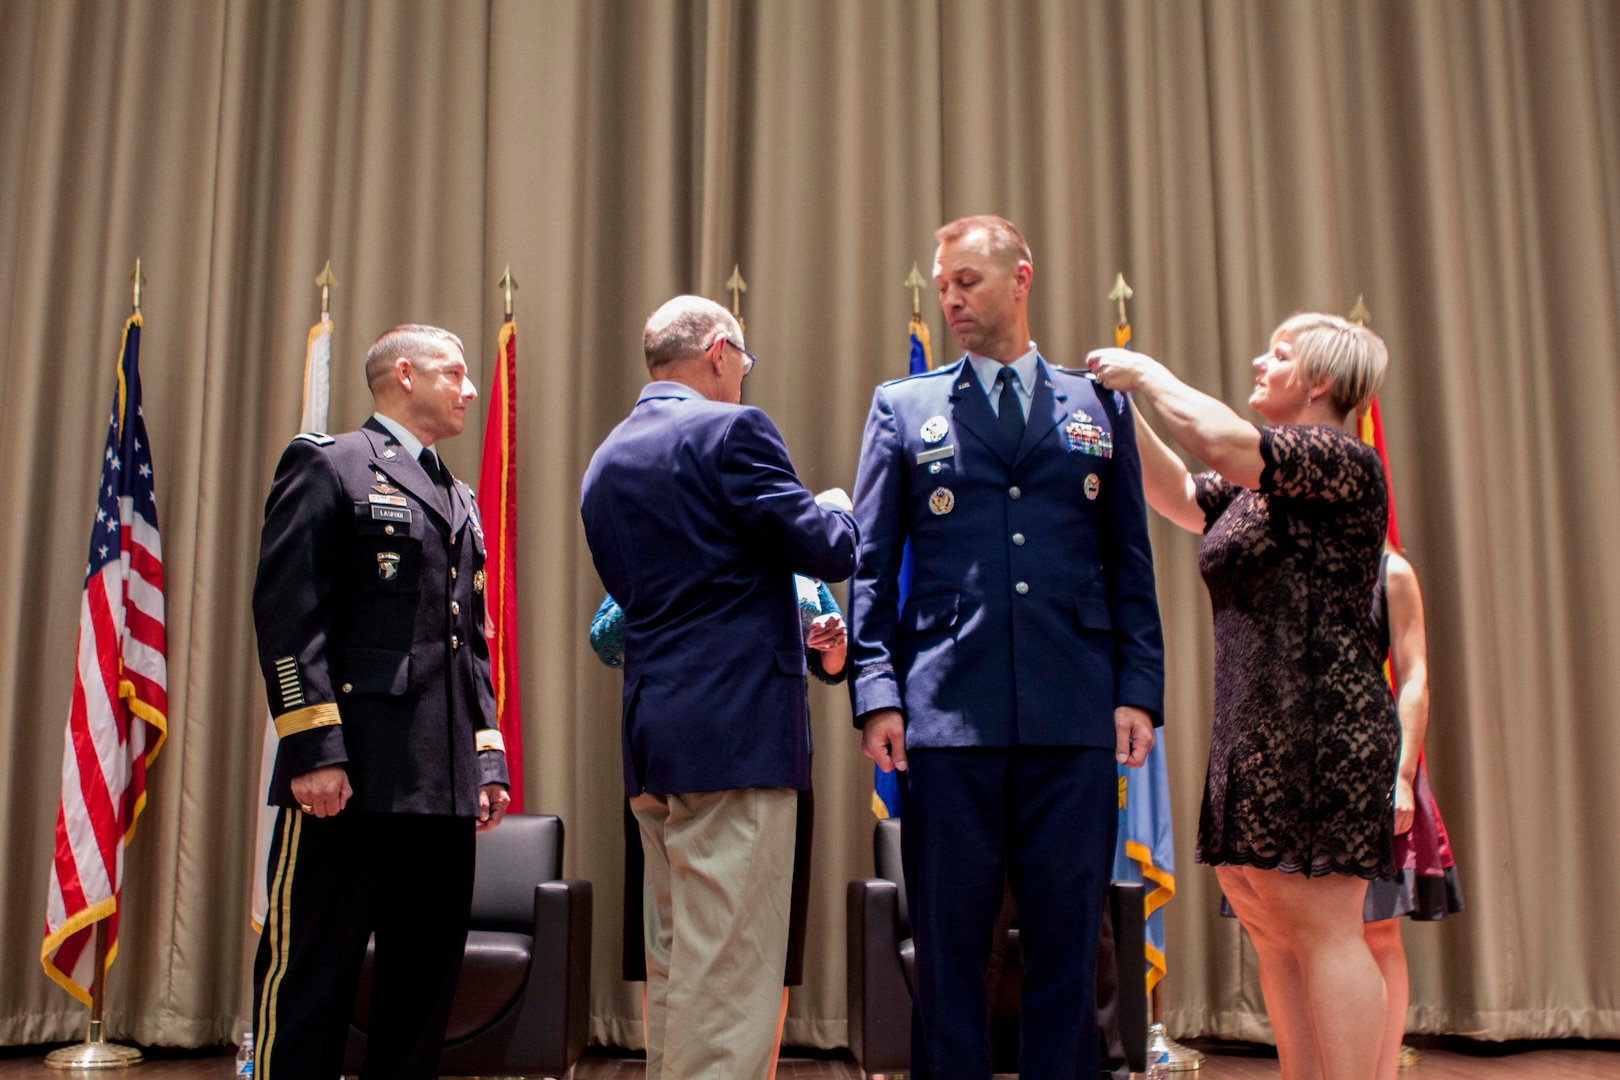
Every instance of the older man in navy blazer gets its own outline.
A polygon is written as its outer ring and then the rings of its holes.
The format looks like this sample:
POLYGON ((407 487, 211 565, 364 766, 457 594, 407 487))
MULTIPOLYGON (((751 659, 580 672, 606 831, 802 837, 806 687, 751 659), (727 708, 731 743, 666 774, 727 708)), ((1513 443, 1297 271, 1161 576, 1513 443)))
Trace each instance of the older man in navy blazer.
POLYGON ((1029 338, 1027 303, 1034 270, 1027 244, 1011 222, 988 216, 957 220, 939 230, 934 275, 947 322, 967 356, 946 368, 879 386, 867 421, 854 498, 863 544, 851 592, 853 699, 866 753, 885 769, 904 769, 902 844, 916 954, 912 1073, 933 1080, 991 1076, 984 974, 1006 874, 1017 903, 1023 958, 1020 1075, 1045 1080, 1098 1075, 1094 980, 1099 924, 1115 844, 1118 764, 1140 766, 1162 721, 1163 646, 1130 407, 1083 374, 1047 364, 1029 338), (900 598, 902 551, 909 540, 913 567, 908 597, 900 598))
POLYGON ((763 411, 739 405, 742 379, 754 365, 737 322, 722 306, 684 295, 654 311, 643 334, 650 377, 631 413, 598 448, 583 480, 582 511, 588 543, 602 581, 624 610, 623 774, 645 850, 648 1080, 761 1080, 771 1068, 783 1001, 798 790, 810 786, 805 652, 794 573, 838 582, 852 573, 859 535, 845 494, 835 489, 815 498, 799 483, 780 435, 763 411))

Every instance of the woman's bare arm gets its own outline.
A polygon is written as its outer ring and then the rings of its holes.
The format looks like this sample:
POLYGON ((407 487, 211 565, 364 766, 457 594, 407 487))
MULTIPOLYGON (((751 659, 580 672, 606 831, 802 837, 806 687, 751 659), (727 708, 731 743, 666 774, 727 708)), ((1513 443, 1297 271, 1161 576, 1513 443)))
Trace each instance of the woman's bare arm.
POLYGON ((1387 566, 1386 587, 1391 643, 1391 656, 1399 687, 1397 706, 1402 738, 1396 785, 1396 830, 1399 834, 1410 828, 1415 807, 1415 798, 1412 788, 1427 727, 1430 699, 1427 674, 1426 631, 1423 604, 1417 578, 1409 563, 1399 555, 1391 554, 1387 566))
POLYGON ((1138 453, 1142 464, 1144 490, 1147 502, 1155 511, 1170 521, 1188 531, 1201 534, 1205 527, 1205 516, 1197 501, 1193 476, 1182 461, 1151 428, 1133 403, 1131 407, 1135 415, 1138 453))

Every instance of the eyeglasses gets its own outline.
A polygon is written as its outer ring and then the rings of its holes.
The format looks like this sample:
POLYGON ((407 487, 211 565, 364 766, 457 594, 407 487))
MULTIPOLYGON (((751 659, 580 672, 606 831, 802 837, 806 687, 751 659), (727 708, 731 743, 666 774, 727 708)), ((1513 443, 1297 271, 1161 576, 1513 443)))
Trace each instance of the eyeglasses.
POLYGON ((744 358, 744 367, 743 374, 745 378, 754 368, 758 361, 756 356, 730 340, 728 336, 723 335, 718 339, 723 346, 729 345, 741 353, 744 358))

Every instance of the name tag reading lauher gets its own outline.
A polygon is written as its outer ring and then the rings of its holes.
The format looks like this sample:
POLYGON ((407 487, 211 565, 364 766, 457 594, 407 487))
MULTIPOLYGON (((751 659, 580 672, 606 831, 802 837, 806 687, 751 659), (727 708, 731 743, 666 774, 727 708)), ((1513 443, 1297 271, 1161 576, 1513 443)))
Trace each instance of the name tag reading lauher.
POLYGON ((939 460, 954 457, 956 452, 953 444, 925 451, 919 451, 916 456, 916 464, 920 465, 939 460))

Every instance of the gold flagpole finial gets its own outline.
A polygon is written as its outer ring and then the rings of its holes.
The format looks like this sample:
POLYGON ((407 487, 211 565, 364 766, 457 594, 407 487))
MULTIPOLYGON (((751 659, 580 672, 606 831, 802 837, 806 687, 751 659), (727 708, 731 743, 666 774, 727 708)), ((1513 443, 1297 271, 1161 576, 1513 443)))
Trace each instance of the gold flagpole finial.
POLYGON ((321 289, 321 314, 324 319, 329 318, 329 299, 330 289, 338 284, 332 272, 329 258, 321 273, 315 280, 315 285, 321 289))
POLYGON ((1118 301, 1118 326, 1125 326, 1129 323, 1126 306, 1126 302, 1134 295, 1133 290, 1128 286, 1122 272, 1117 273, 1112 290, 1107 294, 1108 299, 1118 301))
POLYGON ((504 308, 505 320, 509 322, 513 320, 513 295, 519 286, 512 274, 508 263, 502 276, 496 286, 504 291, 504 308))
POLYGON ((1357 301, 1348 316, 1349 320, 1360 325, 1366 325, 1370 323, 1370 314, 1362 294, 1358 294, 1357 301))
POLYGON ((740 264, 734 264, 733 270, 724 287, 730 289, 732 296, 731 311, 737 319, 740 327, 744 326, 740 306, 740 294, 747 291, 747 286, 740 272, 740 264))
POLYGON ((141 272, 141 259, 137 257, 135 263, 135 269, 131 279, 133 287, 132 305, 134 314, 141 314, 141 292, 145 279, 141 272))
POLYGON ((920 291, 929 286, 930 282, 921 275, 918 263, 914 261, 911 271, 904 283, 904 287, 913 290, 913 317, 920 317, 920 291))

